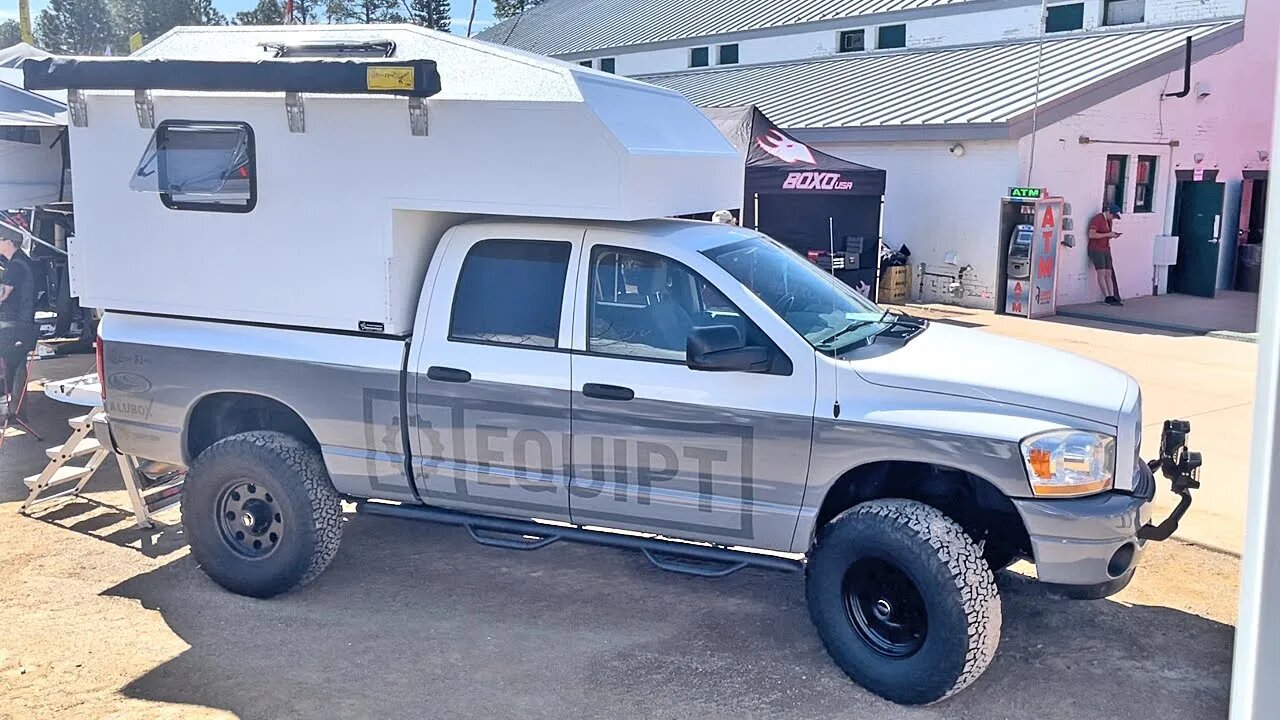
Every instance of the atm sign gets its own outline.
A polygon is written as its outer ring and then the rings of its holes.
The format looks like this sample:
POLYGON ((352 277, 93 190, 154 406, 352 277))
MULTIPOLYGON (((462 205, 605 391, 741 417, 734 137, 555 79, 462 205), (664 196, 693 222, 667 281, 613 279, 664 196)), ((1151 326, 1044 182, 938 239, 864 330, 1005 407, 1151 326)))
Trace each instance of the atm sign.
POLYGON ((1018 187, 1010 187, 1008 197, 1018 199, 1041 199, 1044 192, 1042 188, 1018 187))

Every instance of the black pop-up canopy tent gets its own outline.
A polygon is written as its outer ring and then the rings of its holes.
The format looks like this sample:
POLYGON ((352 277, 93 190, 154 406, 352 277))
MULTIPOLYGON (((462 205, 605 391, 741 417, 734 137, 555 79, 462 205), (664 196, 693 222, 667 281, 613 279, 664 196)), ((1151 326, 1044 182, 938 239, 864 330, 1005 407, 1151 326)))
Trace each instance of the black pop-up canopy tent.
POLYGON ((835 273, 848 284, 874 297, 879 247, 881 203, 885 187, 885 172, 815 150, 784 133, 754 105, 724 108, 701 108, 703 112, 744 156, 745 169, 741 225, 758 229, 803 254, 826 256, 834 249, 835 273))

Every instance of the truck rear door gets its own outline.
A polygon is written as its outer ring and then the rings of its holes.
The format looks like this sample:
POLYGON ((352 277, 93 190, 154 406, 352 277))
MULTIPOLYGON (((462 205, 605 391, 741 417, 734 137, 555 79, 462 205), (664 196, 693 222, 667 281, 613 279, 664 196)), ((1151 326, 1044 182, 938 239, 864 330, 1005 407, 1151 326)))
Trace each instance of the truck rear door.
POLYGON ((533 224, 522 226, 465 225, 451 231, 436 259, 424 329, 416 339, 409 381, 408 411, 413 427, 416 486, 428 504, 500 515, 568 520, 567 488, 570 457, 570 342, 574 284, 583 232, 533 224))

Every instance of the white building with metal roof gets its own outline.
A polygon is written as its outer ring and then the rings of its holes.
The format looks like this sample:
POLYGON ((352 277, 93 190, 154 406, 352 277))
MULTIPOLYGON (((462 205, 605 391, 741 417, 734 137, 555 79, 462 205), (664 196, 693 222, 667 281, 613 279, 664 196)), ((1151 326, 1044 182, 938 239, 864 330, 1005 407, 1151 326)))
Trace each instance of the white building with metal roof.
POLYGON ((1267 171, 1280 2, 1262 0, 1047 0, 1003 0, 807 0, 729 5, 708 0, 546 0, 540 5, 483 33, 482 38, 678 89, 701 107, 755 104, 789 133, 821 150, 888 171, 882 235, 891 247, 906 243, 927 272, 917 273, 913 297, 995 308, 1003 276, 1001 199, 1012 186, 1036 186, 1065 198, 1071 211, 1065 232, 1075 244, 1058 252, 1058 305, 1089 302, 1102 297, 1086 257, 1087 222, 1108 201, 1124 209, 1113 248, 1120 288, 1125 298, 1172 290, 1196 293, 1232 287, 1239 239, 1255 239, 1267 171), (1191 80, 1184 88, 1187 40, 1191 40, 1191 80), (1180 250, 1159 238, 1180 232, 1185 236, 1180 250), (1222 200, 1213 208, 1214 182, 1222 183, 1222 200), (1216 222, 1195 221, 1211 209, 1216 222), (1164 265, 1184 255, 1173 273, 1164 265))

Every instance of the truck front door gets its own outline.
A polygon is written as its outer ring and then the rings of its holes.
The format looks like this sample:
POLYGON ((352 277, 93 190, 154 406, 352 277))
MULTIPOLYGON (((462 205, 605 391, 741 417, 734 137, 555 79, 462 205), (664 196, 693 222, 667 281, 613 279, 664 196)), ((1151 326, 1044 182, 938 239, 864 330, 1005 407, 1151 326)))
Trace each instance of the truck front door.
POLYGON ((789 549, 805 489, 815 396, 815 356, 798 335, 760 330, 781 322, 709 260, 689 254, 687 264, 630 243, 644 244, 644 238, 592 229, 581 257, 572 373, 573 471, 569 498, 573 523, 659 533, 674 537, 772 549, 789 549), (685 363, 686 342, 692 328, 711 325, 736 325, 749 345, 766 345, 781 357, 768 372, 712 372, 691 370, 685 363), (692 264, 727 284, 722 293, 692 264), (754 318, 738 308, 751 307, 754 318))
POLYGON ((410 379, 408 413, 414 429, 415 485, 428 504, 514 517, 568 520, 570 369, 569 341, 574 283, 582 230, 566 233, 550 227, 526 226, 497 237, 478 224, 454 229, 437 256, 424 330, 415 343, 414 375, 410 379))

